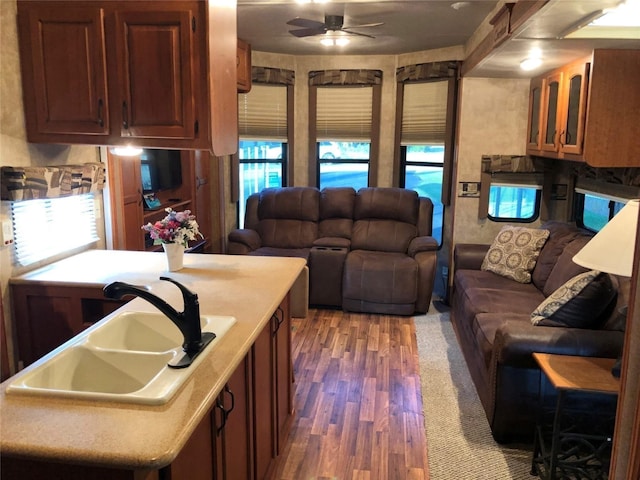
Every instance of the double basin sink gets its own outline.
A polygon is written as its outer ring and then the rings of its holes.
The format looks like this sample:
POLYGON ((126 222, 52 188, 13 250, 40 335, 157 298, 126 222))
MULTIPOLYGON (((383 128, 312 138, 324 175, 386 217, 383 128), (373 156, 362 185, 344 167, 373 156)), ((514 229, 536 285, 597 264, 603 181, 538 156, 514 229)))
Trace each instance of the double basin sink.
POLYGON ((20 394, 71 398, 98 401, 113 401, 154 405, 165 404, 187 379, 197 365, 215 346, 235 322, 235 317, 201 315, 201 332, 214 332, 216 337, 188 368, 176 369, 166 365, 175 357, 183 354, 182 346, 183 338, 178 328, 166 317, 160 313, 125 311, 105 320, 100 324, 74 338, 58 349, 45 356, 16 376, 7 388, 7 394, 20 394))

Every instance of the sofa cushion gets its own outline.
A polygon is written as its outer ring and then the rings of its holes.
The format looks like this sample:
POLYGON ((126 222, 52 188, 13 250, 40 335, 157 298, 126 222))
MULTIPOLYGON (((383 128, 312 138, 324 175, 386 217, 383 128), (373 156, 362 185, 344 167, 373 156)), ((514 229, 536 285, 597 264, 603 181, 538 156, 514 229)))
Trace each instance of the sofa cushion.
POLYGON ((608 307, 615 298, 616 291, 608 274, 592 270, 573 277, 543 301, 531 314, 531 321, 534 325, 561 326, 576 328, 599 328, 603 320, 603 313, 607 312, 608 307))
POLYGON ((560 255, 561 255, 565 247, 580 234, 580 230, 571 224, 557 221, 547 221, 540 227, 550 231, 549 238, 548 238, 539 254, 535 267, 532 272, 532 282, 538 289, 542 291, 547 280, 560 255))
POLYGON ((270 247, 262 247, 248 253, 248 255, 259 256, 270 256, 293 257, 297 257, 305 259, 308 262, 311 248, 305 248, 293 249, 270 247))
POLYGON ((354 223, 352 233, 352 249, 368 250, 373 251, 387 252, 406 253, 412 239, 416 237, 417 233, 416 226, 407 223, 389 220, 381 220, 374 219, 370 220, 359 220, 354 223))
POLYGON ((573 262, 573 258, 584 245, 589 241, 591 237, 584 235, 580 235, 569 243, 558 258, 542 290, 545 297, 549 296, 569 280, 579 274, 584 273, 589 270, 573 262))
POLYGON ((549 231, 544 229, 534 229, 507 225, 503 227, 494 240, 485 257, 481 269, 487 271, 491 271, 497 274, 514 280, 521 283, 531 283, 531 272, 535 267, 538 256, 549 235, 549 231))
POLYGON ((259 193, 258 214, 259 220, 272 219, 288 219, 315 222, 319 221, 319 209, 320 191, 314 188, 304 187, 289 187, 285 188, 268 188, 264 189, 259 193))
POLYGON ((353 223, 353 215, 356 191, 350 187, 328 187, 322 189, 320 193, 320 205, 318 233, 318 237, 339 237, 350 239, 353 223))
MULTIPOLYGON (((489 271, 475 270, 456 270, 455 275, 455 288, 464 291, 473 288, 485 288, 489 287, 503 291, 505 295, 512 291, 527 292, 531 294, 535 294, 532 284, 523 284, 501 276, 489 271)), ((543 298, 542 293, 536 292, 541 294, 535 298, 543 298)))
POLYGON ((529 314, 543 301, 543 295, 532 285, 530 291, 512 291, 506 292, 502 289, 486 287, 468 289, 464 293, 464 298, 469 303, 474 315, 480 313, 494 313, 499 312, 504 313, 525 314, 529 314))
POLYGON ((379 188, 369 187, 358 190, 355 200, 354 217, 355 220, 366 219, 383 219, 396 221, 416 225, 418 220, 419 212, 419 197, 415 191, 401 188, 379 188))

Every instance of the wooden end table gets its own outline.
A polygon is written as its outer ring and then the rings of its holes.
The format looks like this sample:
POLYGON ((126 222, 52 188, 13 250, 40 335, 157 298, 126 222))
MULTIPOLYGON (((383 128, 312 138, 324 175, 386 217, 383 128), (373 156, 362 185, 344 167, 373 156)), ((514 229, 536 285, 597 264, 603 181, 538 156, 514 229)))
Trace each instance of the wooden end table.
POLYGON ((607 478, 609 458, 613 432, 613 424, 611 420, 615 415, 615 411, 610 415, 595 411, 588 412, 589 422, 589 431, 585 432, 574 423, 566 420, 572 416, 567 410, 568 397, 575 393, 611 396, 618 396, 621 381, 610 373, 616 359, 537 353, 532 354, 543 372, 557 392, 557 399, 549 428, 543 400, 543 378, 541 378, 540 394, 541 400, 539 420, 536 429, 531 473, 548 480, 559 478, 607 478), (609 417, 597 427, 596 419, 602 413, 609 417), (546 448, 550 438, 550 448, 546 448), (560 477, 555 476, 560 472, 560 477))

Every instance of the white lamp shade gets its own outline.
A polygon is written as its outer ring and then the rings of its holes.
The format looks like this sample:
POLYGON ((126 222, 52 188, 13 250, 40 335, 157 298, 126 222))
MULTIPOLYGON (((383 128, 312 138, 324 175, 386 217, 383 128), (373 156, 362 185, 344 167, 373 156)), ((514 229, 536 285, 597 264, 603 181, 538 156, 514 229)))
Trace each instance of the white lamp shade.
POLYGON ((631 277, 636 240, 636 235, 640 200, 636 199, 630 201, 573 257, 573 261, 579 265, 590 269, 627 277, 631 277))

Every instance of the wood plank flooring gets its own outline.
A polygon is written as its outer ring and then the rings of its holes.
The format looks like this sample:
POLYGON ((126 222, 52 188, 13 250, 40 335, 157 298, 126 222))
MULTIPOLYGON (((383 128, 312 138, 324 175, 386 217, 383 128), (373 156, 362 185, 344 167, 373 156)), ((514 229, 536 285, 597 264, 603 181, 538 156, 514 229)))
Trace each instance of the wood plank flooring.
POLYGON ((275 478, 283 480, 425 480, 429 479, 415 330, 411 317, 345 313, 338 310, 310 309, 306 319, 294 319, 292 341, 296 387, 294 405, 296 412, 288 443, 278 462, 275 478))

